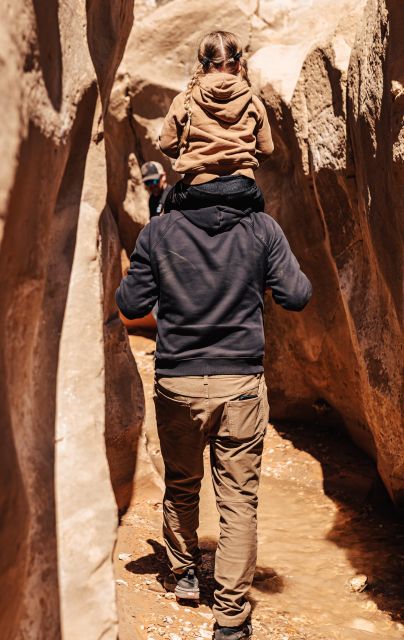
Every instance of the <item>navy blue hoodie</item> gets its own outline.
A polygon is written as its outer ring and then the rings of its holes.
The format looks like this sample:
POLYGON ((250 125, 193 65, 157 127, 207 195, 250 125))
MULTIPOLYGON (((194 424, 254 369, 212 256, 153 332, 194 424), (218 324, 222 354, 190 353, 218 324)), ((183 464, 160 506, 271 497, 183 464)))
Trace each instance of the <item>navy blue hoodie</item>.
POLYGON ((270 288, 275 302, 289 310, 298 311, 304 308, 311 296, 311 284, 300 268, 282 230, 273 218, 264 213, 247 212, 224 205, 179 211, 173 210, 166 214, 152 219, 139 235, 127 275, 123 279, 116 293, 116 301, 123 315, 130 319, 146 316, 158 301, 156 373, 169 376, 260 373, 263 369, 264 340, 263 313, 265 289, 270 288))

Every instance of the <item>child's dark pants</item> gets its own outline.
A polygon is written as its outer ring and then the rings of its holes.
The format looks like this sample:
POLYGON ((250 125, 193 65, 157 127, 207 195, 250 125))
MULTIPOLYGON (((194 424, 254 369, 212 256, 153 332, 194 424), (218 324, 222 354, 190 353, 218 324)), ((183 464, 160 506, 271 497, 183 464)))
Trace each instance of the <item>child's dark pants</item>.
POLYGON ((182 181, 177 182, 168 194, 165 201, 164 210, 166 214, 171 210, 183 210, 200 209, 211 206, 229 206, 243 211, 247 214, 253 212, 263 212, 265 207, 264 199, 260 189, 254 180, 242 175, 231 175, 217 178, 205 183, 193 185, 186 184, 182 181))

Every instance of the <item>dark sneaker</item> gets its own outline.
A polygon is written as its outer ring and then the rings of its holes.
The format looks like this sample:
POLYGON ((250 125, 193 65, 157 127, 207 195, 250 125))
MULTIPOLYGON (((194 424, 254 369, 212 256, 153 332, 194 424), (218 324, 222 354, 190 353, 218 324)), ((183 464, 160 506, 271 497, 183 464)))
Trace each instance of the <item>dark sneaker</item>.
POLYGON ((250 622, 247 622, 242 625, 237 627, 227 627, 216 625, 214 633, 214 640, 249 640, 252 636, 252 626, 250 622))
POLYGON ((199 600, 200 595, 199 583, 195 573, 195 569, 191 568, 181 574, 170 573, 164 580, 164 586, 167 591, 174 592, 178 599, 199 600))

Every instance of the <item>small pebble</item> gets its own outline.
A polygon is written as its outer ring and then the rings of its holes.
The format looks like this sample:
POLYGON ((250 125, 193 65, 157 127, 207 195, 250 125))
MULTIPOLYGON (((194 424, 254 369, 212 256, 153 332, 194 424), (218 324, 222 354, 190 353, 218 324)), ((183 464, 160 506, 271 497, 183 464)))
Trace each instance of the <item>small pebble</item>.
POLYGON ((351 622, 351 627, 358 630, 365 631, 370 633, 374 633, 375 629, 375 625, 370 621, 362 618, 356 618, 351 622))
POLYGON ((368 585, 368 579, 366 575, 364 574, 358 574, 350 579, 349 582, 349 587, 352 592, 354 592, 359 593, 364 591, 368 585))
POLYGON ((124 586, 128 586, 128 584, 125 580, 121 579, 116 579, 116 584, 124 586))
POLYGON ((132 555, 131 553, 126 553, 120 553, 118 557, 120 559, 118 560, 126 561, 130 559, 132 555))
POLYGON ((169 616, 165 616, 163 619, 163 622, 168 624, 172 624, 173 623, 173 619, 169 616))

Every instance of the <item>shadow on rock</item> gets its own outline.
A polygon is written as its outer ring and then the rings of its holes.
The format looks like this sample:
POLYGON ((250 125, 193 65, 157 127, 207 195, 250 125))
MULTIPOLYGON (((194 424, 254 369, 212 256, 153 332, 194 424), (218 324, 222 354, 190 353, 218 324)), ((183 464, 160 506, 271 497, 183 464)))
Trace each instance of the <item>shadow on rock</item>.
POLYGON ((374 463, 349 440, 342 428, 325 428, 318 425, 287 425, 278 423, 275 427, 280 435, 291 442, 295 448, 307 452, 319 461, 322 467, 324 492, 336 505, 338 510, 332 527, 326 538, 344 550, 356 574, 365 574, 368 580, 367 593, 374 601, 379 609, 387 612, 394 621, 403 621, 404 586, 402 581, 404 558, 402 547, 404 539, 404 526, 397 515, 377 473, 374 463))

